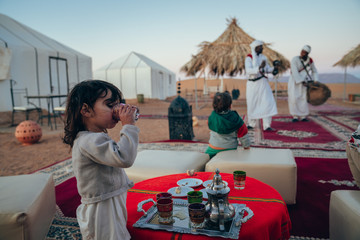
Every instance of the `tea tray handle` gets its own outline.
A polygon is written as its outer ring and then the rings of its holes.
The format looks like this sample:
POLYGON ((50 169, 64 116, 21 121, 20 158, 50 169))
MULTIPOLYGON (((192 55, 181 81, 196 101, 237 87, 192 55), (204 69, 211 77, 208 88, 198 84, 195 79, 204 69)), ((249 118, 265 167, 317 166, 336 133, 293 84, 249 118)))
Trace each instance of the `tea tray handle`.
POLYGON ((138 204, 137 211, 140 212, 142 211, 144 214, 144 216, 147 216, 147 212, 142 208, 144 204, 148 203, 149 202, 153 202, 154 205, 156 205, 156 203, 153 199, 149 198, 151 199, 147 199, 142 201, 138 204))
POLYGON ((242 218, 238 221, 236 223, 237 228, 241 223, 245 223, 246 222, 254 216, 254 215, 253 211, 249 208, 247 207, 243 207, 245 208, 242 208, 239 214, 243 216, 245 211, 249 214, 247 216, 242 218))

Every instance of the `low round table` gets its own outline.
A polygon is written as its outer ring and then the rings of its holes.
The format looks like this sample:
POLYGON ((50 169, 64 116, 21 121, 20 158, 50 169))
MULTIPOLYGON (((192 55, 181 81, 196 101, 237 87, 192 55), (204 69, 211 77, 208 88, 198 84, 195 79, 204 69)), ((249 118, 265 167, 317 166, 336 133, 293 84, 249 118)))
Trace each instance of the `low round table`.
MULTIPOLYGON (((229 200, 230 203, 246 204, 253 212, 254 216, 241 226, 239 237, 240 240, 251 239, 257 239, 261 240, 268 239, 289 239, 290 235, 291 223, 287 207, 279 193, 272 187, 253 178, 247 177, 246 182, 246 186, 244 190, 238 190, 234 189, 233 184, 232 174, 224 173, 219 172, 223 180, 228 182, 228 186, 230 187, 229 200)), ((128 191, 127 202, 128 220, 127 227, 131 235, 132 239, 147 239, 145 240, 172 239, 190 240, 199 239, 225 239, 223 238, 218 238, 201 235, 186 234, 133 227, 133 224, 143 216, 143 212, 137 212, 137 206, 139 202, 151 198, 155 200, 155 195, 160 192, 165 192, 169 189, 177 186, 177 181, 181 179, 190 178, 197 178, 204 181, 213 179, 214 173, 208 172, 199 172, 194 176, 190 177, 185 174, 181 174, 167 175, 138 182, 133 188, 128 191)), ((153 205, 151 204, 144 204, 144 210, 146 211, 153 205)), ((200 190, 205 187, 201 186, 194 188, 194 190, 200 190)))

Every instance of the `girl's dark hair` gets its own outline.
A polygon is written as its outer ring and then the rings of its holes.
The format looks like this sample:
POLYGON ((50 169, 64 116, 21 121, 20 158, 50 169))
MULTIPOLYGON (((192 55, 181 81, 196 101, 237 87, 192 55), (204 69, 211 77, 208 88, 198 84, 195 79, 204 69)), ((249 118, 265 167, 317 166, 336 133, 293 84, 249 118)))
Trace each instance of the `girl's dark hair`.
POLYGON ((87 104, 92 110, 96 101, 100 97, 106 96, 109 90, 112 93, 111 102, 123 101, 122 93, 117 87, 110 83, 105 81, 99 80, 87 80, 81 82, 74 86, 70 93, 68 94, 65 115, 65 122, 63 142, 73 147, 74 141, 79 131, 86 130, 83 121, 82 116, 80 112, 83 106, 83 104, 87 104))
POLYGON ((214 97, 213 101, 213 105, 214 111, 218 113, 222 112, 227 111, 229 110, 232 103, 232 99, 229 93, 227 92, 225 92, 221 93, 217 92, 214 97))

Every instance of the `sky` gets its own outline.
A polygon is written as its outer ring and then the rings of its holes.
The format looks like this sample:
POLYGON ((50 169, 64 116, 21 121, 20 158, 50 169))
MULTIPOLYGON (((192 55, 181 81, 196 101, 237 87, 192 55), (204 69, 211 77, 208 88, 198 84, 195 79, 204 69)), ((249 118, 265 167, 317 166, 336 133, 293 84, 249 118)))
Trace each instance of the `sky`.
MULTIPOLYGON (((314 61, 319 73, 344 73, 344 69, 332 65, 360 43, 360 0, 304 0, 300 1, 288 0, 176 0, 34 0, 0 0, 0 12, 45 35, 92 58, 93 71, 133 51, 144 55, 175 73, 178 79, 184 79, 185 75, 179 69, 192 58, 199 50, 199 44, 205 41, 213 42, 224 32, 228 25, 227 19, 236 18, 240 27, 252 37, 271 44, 272 49, 279 52, 289 60, 298 55, 305 44, 311 45, 312 49, 310 56, 314 61)), ((347 68, 347 72, 360 78, 360 67, 347 68)))

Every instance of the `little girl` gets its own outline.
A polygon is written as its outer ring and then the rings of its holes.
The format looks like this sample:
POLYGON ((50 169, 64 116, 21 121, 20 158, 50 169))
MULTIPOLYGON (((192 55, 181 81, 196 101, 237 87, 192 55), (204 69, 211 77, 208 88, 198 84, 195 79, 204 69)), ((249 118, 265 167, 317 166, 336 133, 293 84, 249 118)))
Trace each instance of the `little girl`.
POLYGON ((135 126, 135 114, 136 108, 127 104, 119 105, 122 100, 122 94, 118 88, 107 82, 99 80, 88 80, 79 83, 70 92, 67 99, 65 133, 63 141, 71 147, 74 172, 77 182, 78 191, 81 197, 81 204, 77 209, 77 218, 83 239, 96 239, 100 240, 107 239, 130 239, 130 235, 126 227, 127 217, 126 202, 127 190, 134 185, 128 178, 123 168, 128 168, 134 163, 137 153, 139 128, 135 126), (120 132, 120 139, 117 143, 108 136, 106 129, 112 129, 118 122, 119 118, 123 126, 120 132), (116 106, 116 116, 113 117, 114 106, 116 106))
POLYGON ((213 100, 213 107, 214 109, 208 119, 208 125, 210 130, 210 134, 209 145, 205 152, 212 158, 219 152, 227 150, 236 150, 239 144, 238 139, 245 150, 250 148, 250 141, 248 135, 248 130, 242 119, 237 112, 231 110, 232 99, 229 93, 225 92, 223 93, 216 93, 213 100))

